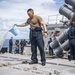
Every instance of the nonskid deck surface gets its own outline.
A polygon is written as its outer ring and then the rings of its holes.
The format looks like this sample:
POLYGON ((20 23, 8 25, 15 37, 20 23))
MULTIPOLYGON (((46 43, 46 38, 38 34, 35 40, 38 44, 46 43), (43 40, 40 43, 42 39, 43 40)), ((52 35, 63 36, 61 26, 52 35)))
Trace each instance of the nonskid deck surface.
POLYGON ((31 75, 75 75, 75 61, 69 61, 65 59, 57 59, 59 58, 51 59, 47 59, 47 63, 46 66, 41 66, 40 57, 39 60, 39 64, 29 65, 28 63, 24 64, 21 63, 24 61, 30 61, 30 56, 21 55, 17 54, 0 54, 0 75, 28 75, 26 74, 31 75))

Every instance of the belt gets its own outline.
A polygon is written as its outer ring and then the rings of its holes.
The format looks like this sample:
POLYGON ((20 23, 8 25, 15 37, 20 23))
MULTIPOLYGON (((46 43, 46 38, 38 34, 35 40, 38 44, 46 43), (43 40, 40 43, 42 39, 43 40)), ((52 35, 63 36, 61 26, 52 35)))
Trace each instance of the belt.
POLYGON ((31 31, 42 31, 42 28, 40 27, 35 27, 37 28, 33 29, 30 28, 31 31))

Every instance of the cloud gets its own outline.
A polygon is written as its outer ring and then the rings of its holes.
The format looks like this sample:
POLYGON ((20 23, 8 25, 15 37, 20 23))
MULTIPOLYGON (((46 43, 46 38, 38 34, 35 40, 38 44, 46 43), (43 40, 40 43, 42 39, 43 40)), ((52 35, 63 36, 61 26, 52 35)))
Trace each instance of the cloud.
POLYGON ((2 14, 1 17, 10 19, 11 18, 22 19, 26 18, 26 20, 28 16, 26 15, 28 14, 25 14, 27 9, 29 8, 33 8, 36 12, 36 13, 40 15, 39 13, 48 14, 43 12, 45 12, 45 8, 46 9, 49 9, 47 10, 46 11, 50 12, 49 13, 53 11, 51 10, 54 9, 54 1, 52 0, 40 0, 42 1, 38 0, 39 1, 35 0, 31 1, 31 2, 27 0, 1 0, 0 5, 0 12, 1 10, 0 14, 2 14), (52 9, 50 8, 51 6, 52 8, 52 9), (52 5, 53 5, 53 6, 52 7, 52 5), (39 11, 38 12, 38 10, 39 10, 39 11))

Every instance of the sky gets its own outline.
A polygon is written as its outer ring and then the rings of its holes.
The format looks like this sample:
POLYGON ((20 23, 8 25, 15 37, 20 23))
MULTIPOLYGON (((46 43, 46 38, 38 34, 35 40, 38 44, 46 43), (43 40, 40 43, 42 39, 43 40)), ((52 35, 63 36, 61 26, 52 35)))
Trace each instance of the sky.
MULTIPOLYGON (((14 24, 25 23, 28 17, 27 13, 27 9, 32 8, 35 12, 35 14, 41 16, 45 22, 46 24, 48 21, 48 16, 51 15, 55 15, 59 14, 59 11, 58 11, 61 6, 63 5, 64 1, 65 0, 0 0, 0 36, 4 35, 4 32, 10 29, 14 24)), ((29 26, 22 28, 18 27, 18 28, 20 31, 19 35, 18 36, 14 36, 13 34, 9 32, 6 38, 10 38, 12 36, 15 38, 23 38, 28 39, 29 37, 29 26)))

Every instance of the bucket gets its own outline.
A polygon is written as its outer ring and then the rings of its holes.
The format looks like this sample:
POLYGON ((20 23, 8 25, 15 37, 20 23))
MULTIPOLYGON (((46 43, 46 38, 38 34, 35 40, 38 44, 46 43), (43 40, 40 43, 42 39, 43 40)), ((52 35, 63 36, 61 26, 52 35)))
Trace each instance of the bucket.
POLYGON ((17 36, 20 32, 14 25, 9 31, 16 36, 17 36))

